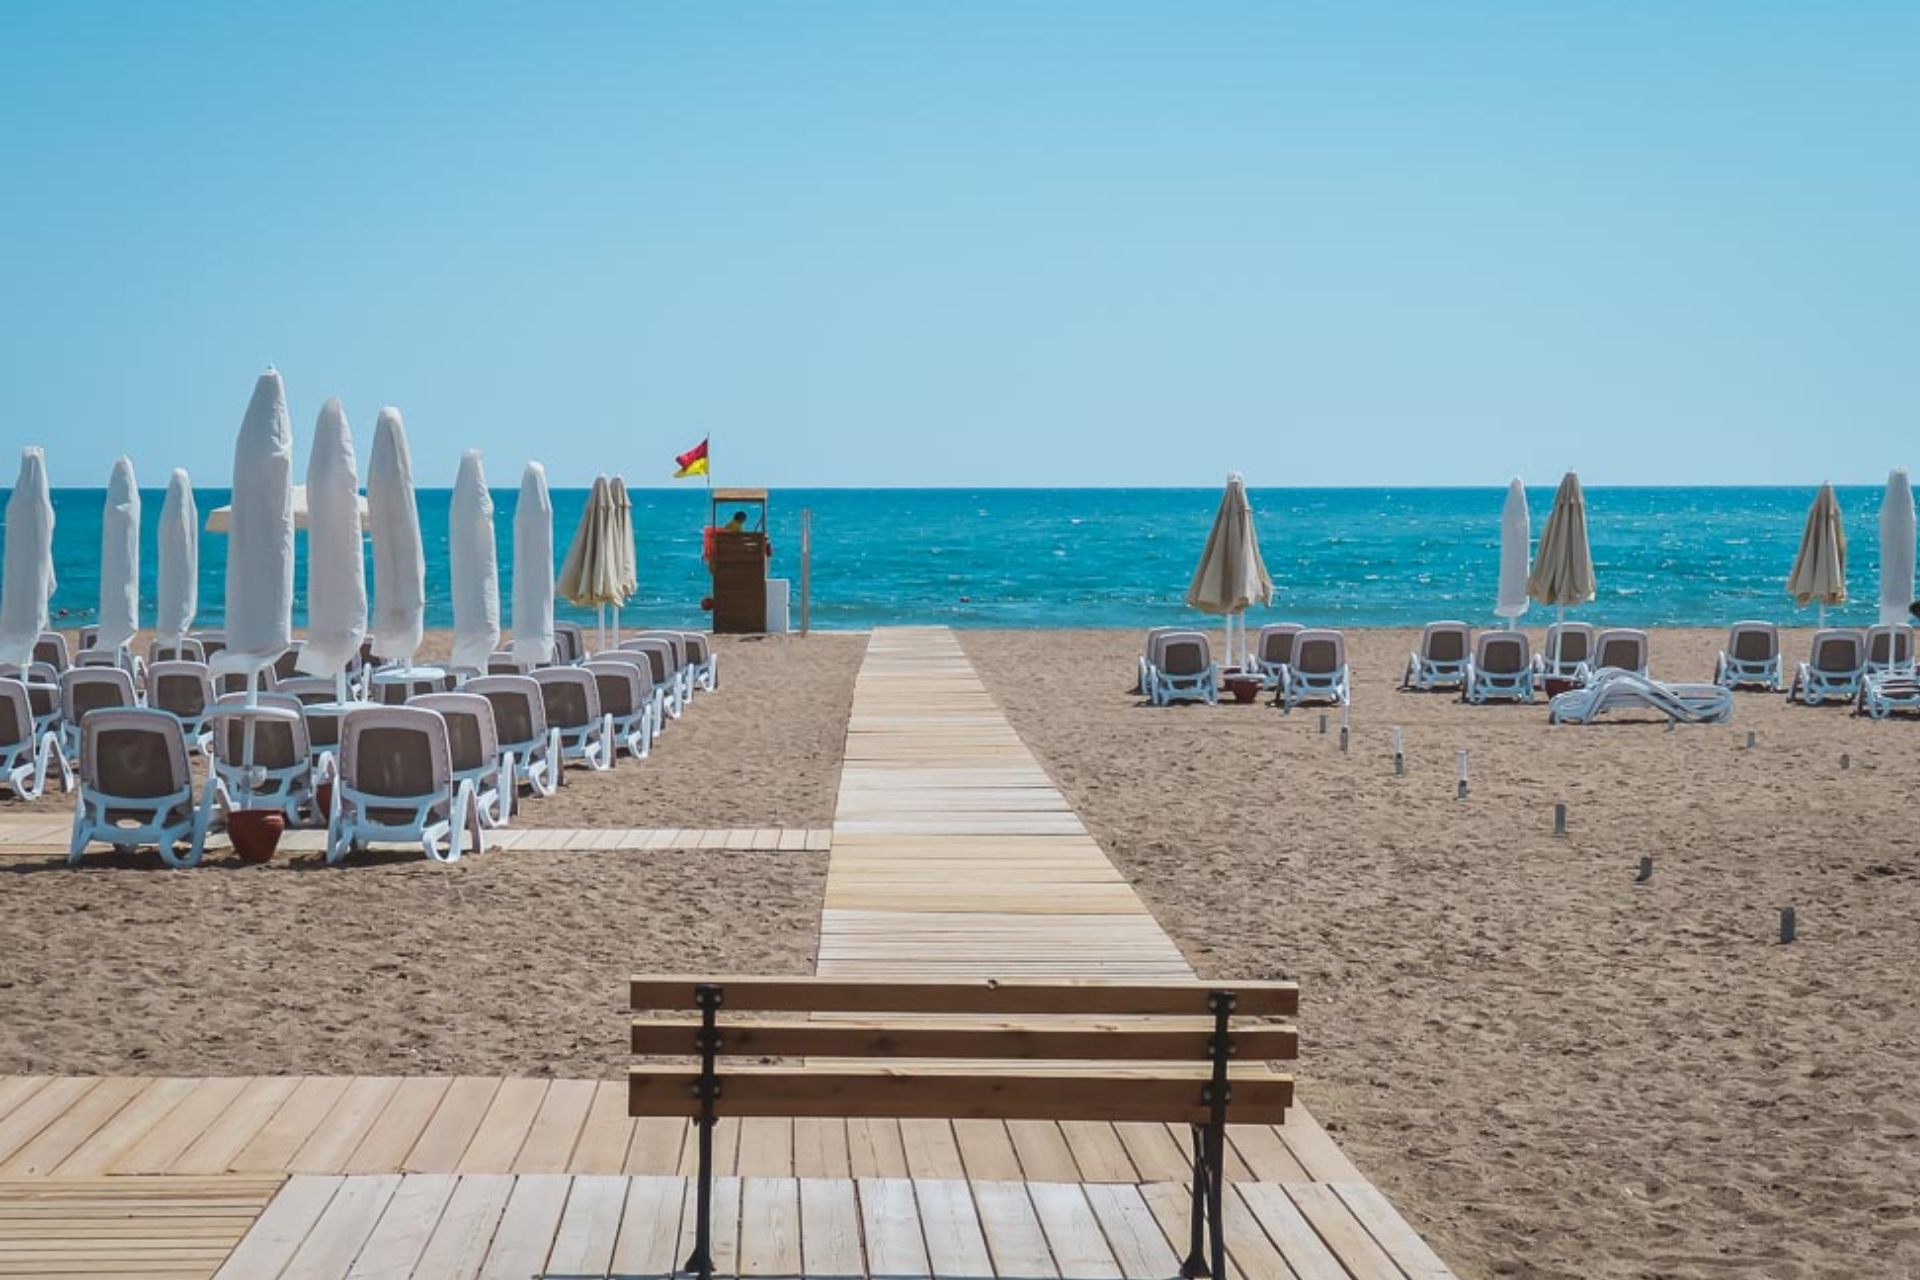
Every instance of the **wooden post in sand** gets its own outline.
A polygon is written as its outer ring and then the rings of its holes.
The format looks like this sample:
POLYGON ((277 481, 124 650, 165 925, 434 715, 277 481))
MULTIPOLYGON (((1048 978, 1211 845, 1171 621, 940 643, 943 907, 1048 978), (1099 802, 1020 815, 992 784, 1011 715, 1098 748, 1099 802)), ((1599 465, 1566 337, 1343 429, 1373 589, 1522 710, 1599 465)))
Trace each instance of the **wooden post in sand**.
POLYGON ((1318 731, 1320 735, 1326 735, 1328 731, 1328 717, 1324 712, 1319 715, 1318 722, 1318 731))
POLYGON ((1850 768, 1850 754, 1844 752, 1840 755, 1839 762, 1839 767, 1841 771, 1848 771, 1850 768))
POLYGON ((1565 837, 1567 833, 1567 805, 1563 802, 1556 802, 1554 808, 1554 827, 1553 834, 1557 837, 1565 837))
POLYGON ((1756 733, 1750 729, 1746 734, 1745 745, 1745 749, 1750 750, 1754 749, 1756 742, 1756 733))
POLYGON ((1645 883, 1650 881, 1653 871, 1653 859, 1651 855, 1643 855, 1635 879, 1635 883, 1645 883))
POLYGON ((1349 750, 1350 731, 1350 708, 1343 703, 1341 725, 1339 739, 1339 749, 1343 754, 1349 750))
POLYGON ((1458 749, 1456 754, 1457 770, 1457 786, 1456 799, 1464 799, 1468 796, 1469 753, 1467 749, 1458 749))
POLYGON ((1795 941, 1797 936, 1797 921, 1795 908, 1790 906, 1781 909, 1779 932, 1779 940, 1781 944, 1789 944, 1795 941))
POLYGON ((1391 728, 1391 739, 1395 776, 1400 777, 1404 776, 1404 769, 1405 765, 1402 738, 1402 731, 1398 725, 1391 728))

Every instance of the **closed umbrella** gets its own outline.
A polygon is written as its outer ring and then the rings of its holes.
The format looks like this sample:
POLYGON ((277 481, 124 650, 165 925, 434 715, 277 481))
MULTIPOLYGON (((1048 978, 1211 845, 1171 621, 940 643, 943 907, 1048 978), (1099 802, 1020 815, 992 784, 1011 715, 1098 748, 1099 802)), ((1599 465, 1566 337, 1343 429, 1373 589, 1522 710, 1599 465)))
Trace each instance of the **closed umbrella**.
POLYGON ((1237 623, 1241 665, 1249 658, 1243 612, 1254 604, 1270 604, 1274 588, 1261 556, 1251 508, 1241 474, 1231 473, 1211 530, 1187 594, 1188 605, 1226 618, 1226 665, 1235 665, 1234 638, 1237 623))
POLYGON ((1795 562, 1787 583, 1787 591, 1802 606, 1817 602, 1819 625, 1825 627, 1827 606, 1845 604, 1848 598, 1846 579, 1846 539, 1839 506, 1831 484, 1826 482, 1821 488, 1809 510, 1795 562))
POLYGON ((1498 588, 1495 615, 1505 619, 1510 630, 1529 608, 1528 587, 1530 540, 1530 515, 1524 487, 1520 479, 1516 478, 1510 484, 1502 511, 1498 588))
POLYGON ((554 596, 552 508, 544 469, 538 462, 529 462, 525 468, 515 513, 513 560, 513 653, 520 663, 544 664, 552 661, 554 654, 553 600, 554 596))
POLYGON ((103 515, 101 553, 99 567, 98 648, 119 652, 129 645, 138 629, 141 500, 130 458, 121 455, 112 468, 103 515))
POLYGON ((618 647, 620 630, 620 609, 634 595, 638 588, 636 548, 632 520, 632 503, 622 476, 615 475, 609 485, 613 519, 613 541, 617 564, 616 580, 619 597, 613 604, 613 645, 618 647))
MULTIPOLYGON (((1533 601, 1556 608, 1556 622, 1564 621, 1565 608, 1591 601, 1597 589, 1589 544, 1583 492, 1576 472, 1568 471, 1562 479, 1541 536, 1527 583, 1527 594, 1533 601)), ((1557 639, 1551 658, 1557 666, 1559 658, 1557 639)))
POLYGON ((339 398, 328 398, 319 412, 307 470, 307 588, 308 636, 299 658, 299 670, 309 675, 337 677, 339 702, 347 701, 346 672, 359 653, 366 634, 368 606, 357 459, 348 421, 339 398))
POLYGON ((600 647, 605 647, 605 607, 619 600, 617 566, 613 542, 613 507, 609 482, 603 475, 595 480, 557 583, 558 593, 577 607, 597 609, 600 616, 600 647))
POLYGON ((198 590, 198 511, 190 479, 184 468, 172 471, 162 508, 158 533, 158 559, 156 632, 163 641, 176 644, 190 630, 197 612, 198 590))
POLYGON ((56 585, 51 545, 55 521, 42 450, 38 447, 23 448, 19 471, 6 507, 4 559, 4 577, 0 579, 0 661, 24 668, 31 662, 34 648, 49 623, 48 605, 56 585))
POLYGON ((237 438, 233 465, 231 528, 225 578, 226 646, 214 660, 221 669, 254 672, 273 663, 290 646, 295 542, 291 482, 292 436, 281 375, 270 369, 259 378, 237 438))
POLYGON ((1916 541, 1914 502, 1907 472, 1902 468, 1891 472, 1880 516, 1880 622, 1884 625, 1898 625, 1907 622, 1914 595, 1916 541))
POLYGON ((449 528, 449 562, 454 620, 452 666, 484 672, 500 638, 499 586, 493 500, 487 488, 479 451, 463 453, 451 501, 449 528))
POLYGON ((367 485, 374 563, 374 649, 384 661, 409 666, 422 643, 424 628, 425 580, 424 554, 407 440, 400 411, 383 407, 378 416, 367 485))

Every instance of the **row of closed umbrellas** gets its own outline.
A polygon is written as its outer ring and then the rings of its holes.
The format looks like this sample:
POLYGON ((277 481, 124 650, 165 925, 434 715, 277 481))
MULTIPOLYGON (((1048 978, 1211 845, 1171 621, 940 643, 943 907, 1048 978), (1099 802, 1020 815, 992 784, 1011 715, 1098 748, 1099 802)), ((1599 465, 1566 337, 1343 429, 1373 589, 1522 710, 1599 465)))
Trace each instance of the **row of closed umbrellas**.
MULTIPOLYGON (((295 526, 307 528, 308 633, 298 664, 305 674, 341 674, 359 652, 370 624, 363 537, 372 538, 374 574, 371 623, 375 650, 386 661, 410 665, 424 640, 425 560, 408 443, 401 412, 387 407, 378 414, 363 498, 352 434, 341 402, 329 398, 319 413, 303 491, 292 483, 293 440, 282 378, 270 369, 258 379, 235 445, 231 506, 214 513, 208 528, 228 533, 224 665, 230 669, 268 665, 291 645, 295 526)), ((621 479, 598 478, 556 585, 553 569, 552 510, 544 468, 531 461, 523 473, 513 530, 513 652, 519 661, 544 664, 554 656, 554 591, 579 606, 616 610, 638 590, 630 498, 621 479)), ((454 618, 452 664, 482 670, 502 637, 493 504, 478 451, 461 457, 450 509, 448 562, 454 618)), ((0 585, 0 661, 24 665, 47 622, 53 586, 53 513, 43 452, 27 448, 7 507, 4 570, 0 585)), ((140 498, 130 461, 123 457, 113 467, 103 522, 98 646, 116 650, 128 644, 138 629, 140 498)), ((198 512, 187 472, 175 469, 167 487, 159 526, 156 630, 162 639, 176 639, 189 631, 198 608, 198 512)))
MULTIPOLYGON (((1569 470, 1560 483, 1536 549, 1532 547, 1530 515, 1523 483, 1517 478, 1510 483, 1501 518, 1501 551, 1495 614, 1513 623, 1535 602, 1563 610, 1595 599, 1596 579, 1589 543, 1584 495, 1577 474, 1569 470)), ((1216 518, 1187 594, 1188 605, 1228 619, 1227 662, 1234 661, 1236 625, 1244 651, 1244 613, 1251 606, 1271 604, 1274 587, 1262 559, 1244 481, 1236 472, 1230 475, 1216 518)), ((1833 486, 1823 483, 1810 509, 1786 590, 1801 605, 1818 604, 1823 626, 1826 607, 1847 602, 1846 539, 1833 486)), ((1896 468, 1890 476, 1880 514, 1881 553, 1880 610, 1883 624, 1905 621, 1913 600, 1916 551, 1914 503, 1907 472, 1896 468)))

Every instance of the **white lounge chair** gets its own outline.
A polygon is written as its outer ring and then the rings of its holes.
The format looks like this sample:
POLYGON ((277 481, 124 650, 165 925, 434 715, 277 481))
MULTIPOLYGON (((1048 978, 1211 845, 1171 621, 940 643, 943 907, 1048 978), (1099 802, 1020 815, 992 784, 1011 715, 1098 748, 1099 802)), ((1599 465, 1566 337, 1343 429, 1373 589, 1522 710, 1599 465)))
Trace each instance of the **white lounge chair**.
POLYGON ((534 669, 534 664, 520 660, 510 649, 493 651, 488 657, 486 675, 526 675, 534 669))
POLYGON ((1350 671, 1345 652, 1343 633, 1330 629, 1307 629, 1295 636, 1291 661, 1288 665, 1277 701, 1286 712, 1307 702, 1322 702, 1348 706, 1351 699, 1350 671))
POLYGON ((204 660, 211 663, 215 656, 226 649, 226 638, 224 630, 212 629, 204 629, 191 632, 191 637, 201 645, 204 660))
POLYGON ((709 692, 718 692, 718 656, 713 649, 710 636, 701 632, 682 632, 693 687, 709 692))
MULTIPOLYGON (((685 633, 663 630, 650 630, 636 633, 631 639, 640 642, 655 641, 667 644, 672 654, 673 674, 680 703, 683 708, 690 702, 694 686, 693 671, 685 633)), ((623 643, 618 647, 625 648, 627 644, 623 643)))
POLYGON ((644 656, 650 664, 653 682, 659 692, 662 715, 656 725, 656 733, 664 731, 666 718, 680 719, 686 709, 683 688, 673 647, 666 641, 655 637, 623 641, 618 651, 644 656))
POLYGON ((1476 639, 1474 655, 1467 665, 1462 696, 1468 703, 1483 704, 1493 699, 1530 703, 1534 701, 1535 672, 1528 637, 1523 631, 1483 631, 1476 639))
POLYGON ((1649 637, 1644 630, 1628 628, 1609 628, 1597 632, 1593 639, 1590 660, 1585 664, 1580 676, 1582 680, 1590 680, 1600 671, 1615 670, 1643 676, 1648 674, 1649 637))
POLYGON ((1561 679, 1580 679, 1592 653, 1595 629, 1587 623, 1557 623, 1548 627, 1542 650, 1534 657, 1540 675, 1561 679))
POLYGON ((1719 653, 1713 682, 1730 689, 1751 688, 1779 691, 1783 678, 1782 662, 1778 628, 1770 623, 1759 621, 1744 621, 1733 624, 1729 631, 1726 647, 1719 653))
POLYGON ((531 677, 540 687, 549 728, 558 733, 562 763, 580 761, 596 772, 613 768, 615 758, 611 718, 603 713, 600 706, 596 681, 591 674, 577 667, 540 669, 531 677))
POLYGON ((149 668, 163 661, 184 661, 206 663, 206 652, 202 642, 191 637, 182 637, 177 642, 156 637, 149 644, 147 662, 149 668))
POLYGON ((1867 674, 1863 679, 1861 692, 1858 699, 1857 712, 1873 719, 1885 719, 1895 712, 1920 712, 1920 679, 1911 671, 1901 673, 1867 674))
POLYGON ((1915 669, 1913 638, 1912 629, 1905 625, 1876 625, 1867 630, 1866 674, 1870 676, 1912 675, 1915 669))
POLYGON ((587 650, 584 630, 578 623, 555 621, 554 626, 554 665, 572 665, 584 660, 587 650))
POLYGON ((1142 652, 1138 659, 1138 672, 1135 692, 1150 699, 1153 695, 1152 680, 1158 664, 1161 641, 1169 635, 1186 633, 1189 629, 1181 627, 1159 627, 1149 629, 1145 636, 1142 652))
POLYGON ((65 635, 58 631, 48 630, 41 633, 35 644, 31 658, 32 663, 41 663, 51 667, 56 676, 71 667, 69 646, 65 635))
POLYGON ((127 707, 104 707, 89 712, 84 721, 80 761, 81 782, 69 851, 69 864, 77 864, 91 843, 105 843, 122 852, 153 844, 169 867, 184 868, 198 865, 204 847, 205 823, 193 800, 193 778, 180 720, 165 711, 127 707))
POLYGON ((532 676, 483 676, 469 681, 462 691, 486 698, 493 710, 499 748, 513 760, 515 784, 527 786, 537 796, 551 796, 563 779, 560 737, 547 724, 544 699, 539 684, 532 676))
POLYGON ((1717 684, 1668 684, 1619 668, 1602 668, 1588 685, 1555 696, 1549 703, 1550 723, 1591 723, 1604 713, 1624 711, 1649 711, 1683 723, 1721 723, 1731 718, 1734 706, 1733 692, 1717 684))
POLYGON ((1166 706, 1176 702, 1203 702, 1211 706, 1218 701, 1218 673, 1211 656, 1210 644, 1206 635, 1197 631, 1183 631, 1160 637, 1158 659, 1153 669, 1151 698, 1155 706, 1166 706))
POLYGON ((114 708, 134 708, 140 705, 131 674, 117 667, 69 667, 59 677, 62 750, 70 758, 80 758, 84 717, 95 710, 114 708))
POLYGON ((1295 638, 1306 628, 1300 623, 1276 623, 1262 626, 1258 632, 1253 650, 1253 662, 1265 688, 1278 688, 1284 677, 1285 670, 1291 660, 1295 638))
POLYGON ((1427 624, 1423 630, 1419 651, 1410 655, 1401 687, 1422 690, 1464 687, 1472 648, 1472 628, 1465 622, 1443 621, 1427 624))
POLYGON ((64 791, 71 791, 73 786, 72 772, 53 732, 38 732, 28 689, 24 682, 13 678, 0 678, 0 780, 16 798, 31 802, 43 797, 50 763, 57 764, 64 791))
POLYGON ((1852 702, 1859 697, 1863 680, 1867 672, 1865 633, 1856 629, 1830 628, 1816 631, 1812 639, 1809 660, 1798 664, 1796 675, 1788 693, 1788 700, 1811 706, 1827 702, 1852 702))
POLYGON ((202 805, 217 802, 224 812, 234 807, 279 810, 288 826, 317 825, 325 820, 316 803, 314 755, 302 704, 292 696, 276 693, 255 694, 251 703, 245 695, 228 695, 217 699, 209 714, 213 745, 210 774, 202 805))
POLYGON ((181 720, 185 736, 190 746, 204 755, 211 751, 208 716, 216 701, 214 683, 209 669, 204 662, 181 660, 161 660, 148 667, 148 706, 172 713, 181 720))
POLYGON ((451 771, 456 782, 469 784, 482 826, 490 828, 506 828, 513 808, 515 764, 512 752, 501 750, 492 703, 482 695, 465 692, 422 695, 409 705, 439 713, 447 724, 451 771))
MULTIPOLYGON (((602 713, 610 721, 612 741, 635 759, 645 759, 650 753, 657 702, 650 672, 643 661, 620 661, 612 654, 583 663, 582 669, 593 675, 602 713)), ((623 655, 617 657, 638 659, 640 655, 623 655)))
POLYGON ((355 709, 343 718, 325 860, 337 865, 352 852, 373 843, 418 844, 429 859, 447 864, 460 860, 465 842, 477 853, 482 846, 481 823, 471 782, 458 782, 453 778, 447 723, 437 712, 413 706, 397 707, 381 705, 355 709))

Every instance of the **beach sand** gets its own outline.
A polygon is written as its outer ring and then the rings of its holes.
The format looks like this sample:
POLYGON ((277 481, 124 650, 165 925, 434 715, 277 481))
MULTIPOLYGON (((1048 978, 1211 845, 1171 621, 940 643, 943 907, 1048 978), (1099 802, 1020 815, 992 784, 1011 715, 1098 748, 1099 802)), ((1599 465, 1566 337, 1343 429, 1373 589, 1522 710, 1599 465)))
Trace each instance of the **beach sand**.
MULTIPOLYGON (((1349 632, 1357 683, 1350 752, 1339 753, 1337 710, 1321 736, 1318 711, 1239 706, 1150 709, 1131 696, 1138 633, 965 633, 963 643, 996 696, 1106 849, 1204 975, 1296 978, 1302 985, 1302 1092, 1346 1148, 1466 1277, 1898 1277, 1920 1269, 1920 1086, 1913 1077, 1920 1023, 1909 989, 1920 964, 1920 829, 1913 816, 1920 729, 1743 693, 1732 725, 1666 730, 1657 722, 1552 728, 1542 707, 1466 707, 1451 694, 1396 691, 1414 632, 1349 632), (1471 795, 1455 799, 1455 749, 1470 749, 1471 795), (1394 777, 1388 729, 1404 727, 1408 772, 1394 777), (1778 944, 1779 908, 1798 910, 1799 941, 1778 944), (1568 837, 1551 835, 1554 802, 1570 804, 1568 837), (1655 859, 1650 882, 1633 882, 1642 855, 1655 859)), ((1669 631, 1653 637, 1652 673, 1674 679, 1707 679, 1721 633, 1669 631)), ((1785 639, 1789 659, 1805 655, 1805 632, 1785 639)))

